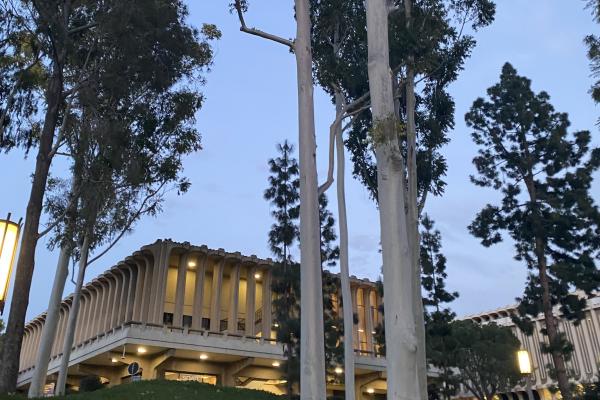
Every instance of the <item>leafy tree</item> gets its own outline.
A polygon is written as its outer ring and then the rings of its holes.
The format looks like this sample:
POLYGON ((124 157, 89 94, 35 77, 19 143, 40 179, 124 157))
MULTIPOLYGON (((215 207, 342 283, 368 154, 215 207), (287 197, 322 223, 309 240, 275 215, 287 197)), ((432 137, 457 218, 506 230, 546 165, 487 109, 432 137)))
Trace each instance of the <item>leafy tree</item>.
POLYGON ((592 381, 583 383, 574 393, 574 399, 579 400, 595 400, 600 398, 600 366, 596 376, 596 378, 592 381))
MULTIPOLYGON (((179 0, 158 3, 146 0, 125 3, 113 0, 72 2, 67 0, 54 2, 29 0, 21 2, 10 2, 11 17, 18 25, 12 32, 35 33, 24 41, 12 41, 2 51, 3 55, 21 54, 20 46, 29 40, 28 48, 36 49, 29 58, 39 58, 39 69, 44 75, 44 82, 36 96, 38 108, 43 109, 43 123, 27 129, 29 115, 20 108, 23 103, 28 111, 32 107, 19 101, 3 100, 3 146, 12 147, 22 143, 26 146, 37 145, 38 152, 15 277, 15 292, 20 294, 12 300, 6 335, 9 351, 4 351, 0 379, 0 393, 15 391, 21 340, 34 265, 35 248, 40 236, 38 231, 50 166, 66 139, 64 134, 68 129, 69 110, 75 98, 96 84, 94 77, 114 78, 113 83, 125 90, 130 86, 117 78, 122 75, 132 78, 131 84, 147 82, 151 76, 156 86, 147 86, 149 92, 170 86, 191 68, 197 73, 192 74, 197 84, 202 82, 201 69, 210 65, 213 54, 207 40, 219 35, 213 26, 207 26, 201 34, 195 28, 180 25, 188 12, 179 0), (106 68, 107 54, 102 51, 109 48, 115 57, 110 59, 112 68, 106 68), (183 51, 190 57, 173 56, 183 51), (169 29, 160 29, 161 24, 169 23, 169 29), (190 45, 189 37, 195 39, 187 49, 180 47, 190 45), (157 33, 152 38, 146 34, 150 31, 157 33)), ((11 81, 5 86, 21 89, 35 88, 30 78, 23 79, 23 72, 1 71, 3 77, 9 76, 11 81)), ((14 68, 9 62, 0 68, 14 68)))
POLYGON ((321 194, 319 197, 319 214, 321 238, 321 255, 322 267, 331 267, 335 266, 339 257, 339 247, 334 244, 337 239, 337 235, 335 231, 335 220, 332 213, 328 209, 328 200, 326 194, 321 194))
MULTIPOLYGON (((600 103, 600 38, 596 35, 590 34, 585 37, 584 42, 588 49, 588 58, 590 61, 590 65, 593 77, 597 79, 594 83, 590 91, 592 97, 596 103, 600 103)), ((600 22, 600 0, 587 0, 587 7, 591 10, 596 22, 600 22)))
POLYGON ((510 391, 522 378, 517 363, 516 354, 520 347, 520 343, 509 327, 502 327, 492 323, 484 325, 479 325, 474 322, 468 321, 457 321, 452 323, 447 342, 450 363, 456 370, 456 379, 461 383, 480 400, 492 399, 499 392, 510 391))
POLYGON ((469 227, 470 232, 487 247, 503 240, 502 233, 506 231, 515 243, 516 259, 525 263, 529 272, 524 295, 519 299, 518 314, 514 321, 527 333, 532 333, 531 318, 543 313, 548 341, 542 350, 551 354, 559 387, 564 399, 572 399, 565 362, 572 348, 558 328, 558 321, 553 312, 553 307, 558 306, 564 318, 576 322, 582 318, 587 297, 572 292, 577 289, 589 295, 600 287, 600 273, 596 265, 600 247, 600 214, 590 193, 593 175, 600 165, 600 148, 590 148, 591 135, 589 131, 568 132, 569 122, 567 114, 555 111, 546 92, 533 93, 529 79, 518 75, 516 70, 507 62, 502 69, 500 82, 487 90, 488 98, 478 98, 465 118, 468 126, 473 129, 472 136, 479 149, 473 161, 478 173, 470 179, 478 186, 493 188, 501 193, 503 199, 499 205, 489 204, 480 211, 469 227))

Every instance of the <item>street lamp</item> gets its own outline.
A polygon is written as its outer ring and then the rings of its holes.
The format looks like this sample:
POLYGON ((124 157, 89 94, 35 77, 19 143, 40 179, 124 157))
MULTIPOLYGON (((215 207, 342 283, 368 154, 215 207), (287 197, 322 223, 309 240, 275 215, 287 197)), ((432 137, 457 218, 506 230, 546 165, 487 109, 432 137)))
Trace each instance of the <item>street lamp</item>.
POLYGON ((517 352, 517 356, 519 367, 520 373, 526 377, 527 391, 528 398, 531 400, 534 400, 535 398, 533 394, 532 384, 533 374, 533 370, 532 366, 531 359, 527 350, 520 350, 517 352))
POLYGON ((20 232, 21 222, 15 223, 10 220, 11 215, 10 212, 5 220, 0 219, 0 315, 2 315, 8 292, 8 288, 12 269, 12 266, 16 252, 20 232))

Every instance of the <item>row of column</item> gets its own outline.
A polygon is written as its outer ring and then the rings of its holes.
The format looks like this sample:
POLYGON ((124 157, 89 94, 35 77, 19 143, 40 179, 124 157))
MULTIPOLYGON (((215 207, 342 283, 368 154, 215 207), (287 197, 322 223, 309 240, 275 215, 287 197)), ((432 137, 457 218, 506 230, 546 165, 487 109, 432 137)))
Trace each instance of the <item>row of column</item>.
MULTIPOLYGON (((230 295, 227 310, 227 332, 231 334, 238 334, 238 328, 240 285, 242 268, 246 271, 245 328, 244 334, 248 336, 255 336, 256 297, 256 290, 257 284, 255 275, 258 271, 262 279, 262 326, 260 336, 270 338, 272 321, 272 307, 271 274, 268 268, 252 262, 244 262, 239 259, 233 258, 230 263, 229 282, 230 295)), ((211 293, 208 317, 210 321, 209 331, 220 332, 223 308, 221 303, 224 284, 224 272, 228 258, 223 256, 213 264, 212 270, 211 293)), ((192 329, 198 330, 202 329, 203 309, 203 300, 208 258, 208 254, 204 254, 195 264, 196 268, 192 314, 192 329)), ((193 256, 193 252, 186 252, 180 255, 178 264, 173 318, 175 326, 183 320, 186 284, 190 261, 193 256)))
POLYGON ((372 285, 352 285, 351 290, 353 313, 358 316, 358 323, 354 325, 353 340, 354 350, 368 354, 376 353, 374 334, 375 328, 381 320, 378 309, 380 301, 377 292, 376 287, 372 285))

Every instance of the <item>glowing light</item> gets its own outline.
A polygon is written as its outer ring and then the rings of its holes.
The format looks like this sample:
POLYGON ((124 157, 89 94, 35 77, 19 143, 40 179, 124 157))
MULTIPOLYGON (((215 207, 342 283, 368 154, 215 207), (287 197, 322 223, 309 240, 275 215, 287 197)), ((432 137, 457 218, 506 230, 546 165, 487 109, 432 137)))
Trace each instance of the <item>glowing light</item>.
POLYGON ((519 350, 517 353, 518 360, 520 372, 523 374, 531 374, 532 372, 531 362, 528 351, 526 350, 519 350))
POLYGON ((339 375, 343 373, 344 372, 342 368, 340 367, 336 367, 334 371, 335 373, 339 375))
POLYGON ((278 367, 280 366, 280 362, 276 361, 275 360, 272 364, 273 367, 278 367))
POLYGON ((206 354, 201 354, 199 358, 201 359, 199 360, 206 360, 208 359, 208 355, 206 354))
POLYGON ((112 359, 111 357, 111 362, 114 363, 118 362, 118 360, 117 359, 113 357, 112 359))
POLYGON ((373 394, 375 391, 375 389, 371 388, 369 388, 366 390, 368 394, 373 394))
POLYGON ((144 347, 138 347, 137 351, 139 354, 143 354, 147 353, 147 349, 144 347))
POLYGON ((188 267, 192 268, 195 267, 197 266, 195 265, 197 265, 195 260, 190 260, 188 263, 188 267))
POLYGON ((279 326, 278 322, 277 324, 276 322, 273 326, 276 328, 280 327, 279 326))
POLYGON ((360 333, 364 333, 364 330, 359 328, 358 331, 360 333))
POLYGON ((14 258, 18 244, 19 233, 21 225, 10 221, 10 213, 6 220, 0 220, 0 314, 2 314, 7 295, 14 258))
POLYGON ((257 273, 254 274, 254 278, 256 279, 260 279, 261 278, 261 274, 257 272, 257 273))

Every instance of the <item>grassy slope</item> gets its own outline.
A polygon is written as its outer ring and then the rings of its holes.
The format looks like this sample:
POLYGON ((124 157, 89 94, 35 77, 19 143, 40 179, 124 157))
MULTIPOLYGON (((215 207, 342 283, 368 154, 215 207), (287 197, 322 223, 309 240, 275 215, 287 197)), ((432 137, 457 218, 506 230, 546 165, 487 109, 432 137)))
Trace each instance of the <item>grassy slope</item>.
MULTIPOLYGON (((280 399, 280 397, 261 391, 243 389, 219 387, 193 382, 155 381, 143 381, 134 383, 120 385, 109 389, 102 389, 94 392, 70 395, 66 397, 54 397, 54 399, 93 400, 134 400, 138 399, 149 400, 183 400, 190 399, 213 400, 273 400, 280 399)), ((15 400, 19 398, 14 396, 8 397, 0 395, 0 400, 15 400)))

